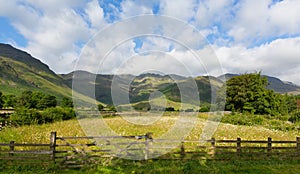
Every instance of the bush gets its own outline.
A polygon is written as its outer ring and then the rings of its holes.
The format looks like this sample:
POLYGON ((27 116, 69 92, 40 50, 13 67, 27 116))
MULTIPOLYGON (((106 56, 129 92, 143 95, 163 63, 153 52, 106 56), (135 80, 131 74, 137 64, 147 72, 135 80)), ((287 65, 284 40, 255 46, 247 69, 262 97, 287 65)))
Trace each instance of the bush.
POLYGON ((194 112, 194 109, 190 108, 188 109, 186 109, 185 112, 194 112))
POLYGON ((201 107, 199 110, 199 112, 209 112, 209 108, 204 106, 205 107, 201 107))
POLYGON ((107 108, 107 110, 113 112, 117 112, 117 111, 116 107, 112 105, 108 105, 107 108))
POLYGON ((273 119, 275 120, 270 120, 268 124, 269 124, 268 127, 270 129, 283 131, 287 131, 296 130, 298 129, 296 124, 293 124, 289 123, 279 120, 273 119))
POLYGON ((39 111, 38 111, 34 109, 23 108, 25 107, 21 108, 18 108, 10 117, 14 124, 21 125, 27 125, 41 123, 41 119, 42 117, 39 111))
POLYGON ((172 107, 168 107, 164 110, 167 111, 174 111, 176 110, 172 107))
POLYGON ((300 122, 300 111, 294 111, 293 113, 292 111, 290 118, 287 120, 293 123, 300 122))
POLYGON ((222 122, 237 125, 245 125, 249 126, 258 125, 262 125, 264 120, 263 116, 257 115, 247 114, 243 113, 245 114, 236 114, 224 115, 222 118, 222 122))
POLYGON ((97 106, 99 111, 103 111, 104 107, 102 104, 98 104, 97 106))
POLYGON ((74 110, 71 108, 64 108, 58 107, 52 108, 48 108, 43 111, 39 111, 35 109, 30 109, 26 108, 22 107, 24 108, 18 108, 15 112, 15 113, 10 116, 10 118, 13 122, 14 124, 21 125, 40 124, 48 123, 52 123, 56 121, 68 120, 76 117, 74 110))
POLYGON ((42 115, 42 119, 43 123, 51 123, 57 121, 68 120, 76 117, 74 110, 71 108, 66 108, 57 107, 53 108, 47 108, 47 109, 43 111, 42 115))
POLYGON ((73 108, 74 104, 73 106, 73 102, 72 99, 65 97, 62 98, 61 106, 65 108, 73 108))

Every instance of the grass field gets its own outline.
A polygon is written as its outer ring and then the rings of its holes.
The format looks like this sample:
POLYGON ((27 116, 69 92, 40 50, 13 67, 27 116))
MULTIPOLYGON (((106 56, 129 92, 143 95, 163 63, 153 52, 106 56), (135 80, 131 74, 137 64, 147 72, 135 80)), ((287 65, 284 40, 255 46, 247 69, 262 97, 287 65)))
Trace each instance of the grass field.
POLYGON ((251 161, 236 160, 226 161, 193 160, 186 161, 176 160, 159 160, 137 161, 133 161, 121 159, 115 159, 102 164, 91 165, 78 169, 62 169, 55 165, 51 166, 32 165, 28 166, 24 165, 8 166, 0 166, 0 173, 6 174, 7 173, 17 173, 24 174, 22 173, 33 174, 42 174, 46 173, 57 174, 71 173, 78 174, 82 173, 93 174, 132 174, 145 173, 154 174, 161 173, 165 174, 169 173, 176 174, 200 174, 204 173, 205 174, 209 173, 213 174, 217 173, 224 174, 229 174, 233 173, 240 174, 242 173, 255 174, 261 173, 266 174, 298 174, 300 170, 300 161, 298 160, 291 161, 273 160, 265 161, 261 160, 251 161))
MULTIPOLYGON (((262 160, 254 161, 240 160, 214 161, 202 159, 192 160, 161 160, 135 161, 120 159, 112 159, 99 164, 90 165, 80 169, 60 169, 55 166, 32 166, 20 165, 10 166, 2 166, 0 160, 0 173, 176 173, 265 173, 298 173, 300 170, 300 160, 291 161, 279 160, 262 160)), ((78 121, 77 119, 49 124, 24 126, 15 128, 6 128, 0 132, 0 142, 8 142, 12 140, 22 143, 49 143, 50 132, 56 131, 58 136, 85 136, 84 130, 93 125, 99 120, 95 117, 90 119, 85 119, 78 121)), ((291 130, 287 131, 275 130, 270 129, 264 126, 245 126, 220 123, 216 131, 213 136, 217 139, 235 139, 238 137, 249 140, 265 140, 270 136, 275 140, 293 140, 300 135, 298 130, 291 130)), ((143 135, 148 132, 153 132, 154 138, 159 138, 167 132, 179 120, 175 113, 167 113, 162 116, 152 124, 148 125, 138 125, 130 122, 120 116, 104 118, 102 121, 112 130, 119 135, 143 135)), ((207 115, 202 113, 196 118, 194 127, 186 138, 190 140, 199 140, 204 124, 205 126, 207 115)))
MULTIPOLYGON (((40 125, 31 125, 5 129, 0 132, 0 142, 8 142, 12 140, 19 142, 46 143, 49 141, 50 132, 56 131, 58 136, 84 136, 85 134, 81 126, 85 129, 96 123, 98 119, 96 118, 90 118, 92 119, 81 120, 80 123, 77 119, 72 120, 40 125)), ((272 130, 262 126, 253 126, 235 125, 223 123, 220 123, 214 134, 214 138, 219 139, 235 139, 239 137, 243 139, 255 140, 266 139, 271 136, 275 140, 294 140, 298 136, 300 136, 300 131, 298 130, 283 131, 279 130, 272 130)), ((149 125, 137 125, 126 120, 119 116, 106 118, 103 119, 105 124, 118 135, 143 135, 149 132, 153 133, 154 138, 158 138, 169 130, 175 124, 179 117, 172 113, 168 113, 161 117, 155 122, 149 125)), ((198 140, 202 132, 202 129, 206 122, 205 114, 200 114, 203 115, 195 119, 194 127, 186 139, 193 140, 198 140)))

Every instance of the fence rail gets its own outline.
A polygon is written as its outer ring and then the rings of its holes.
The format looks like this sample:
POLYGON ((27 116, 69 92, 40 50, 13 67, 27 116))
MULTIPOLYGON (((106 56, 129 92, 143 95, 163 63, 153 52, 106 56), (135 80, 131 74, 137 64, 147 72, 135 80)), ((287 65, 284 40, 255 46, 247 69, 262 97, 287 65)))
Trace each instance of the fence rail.
POLYGON ((57 136, 56 132, 52 132, 50 136, 50 140, 48 144, 23 143, 17 143, 13 141, 6 143, 0 143, 0 164, 29 163, 58 164, 70 167, 76 167, 95 162, 99 159, 118 157, 137 159, 143 159, 147 160, 151 158, 166 159, 203 159, 222 159, 220 160, 236 158, 245 159, 270 158, 270 157, 294 159, 300 159, 300 138, 298 137, 294 140, 284 141, 272 140, 272 137, 265 140, 242 140, 240 137, 235 140, 217 140, 213 138, 205 141, 187 140, 183 140, 153 139, 151 132, 144 135, 130 136, 103 136, 71 137, 61 137, 57 136))

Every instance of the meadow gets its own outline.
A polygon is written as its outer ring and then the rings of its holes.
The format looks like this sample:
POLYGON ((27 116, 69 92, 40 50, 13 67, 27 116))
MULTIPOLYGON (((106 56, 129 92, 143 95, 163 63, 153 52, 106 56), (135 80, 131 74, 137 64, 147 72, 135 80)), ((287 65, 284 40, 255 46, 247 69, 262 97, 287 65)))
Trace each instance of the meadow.
MULTIPOLYGON (((60 169, 55 166, 33 166, 19 165, 13 166, 0 166, 0 173, 92 173, 182 173, 297 173, 300 169, 300 160, 282 160, 278 159, 253 161, 241 160, 216 161, 203 159, 189 160, 167 160, 153 159, 146 161, 136 161, 114 158, 102 163, 90 165, 79 169, 60 169)), ((34 125, 26 125, 18 127, 5 128, 0 133, 0 142, 8 142, 12 140, 21 143, 49 143, 50 132, 56 131, 58 136, 85 136, 86 127, 96 122, 98 118, 89 118, 80 120, 75 119, 48 124, 34 125)), ((298 129, 277 129, 271 126, 272 118, 269 122, 265 120, 259 122, 259 124, 247 125, 237 125, 226 123, 220 123, 213 136, 214 138, 223 140, 230 139, 235 139, 239 137, 244 140, 266 140, 269 136, 274 140, 294 140, 300 133, 298 129)), ((132 123, 120 116, 107 117, 102 120, 107 126, 117 134, 122 136, 129 135, 142 135, 152 131, 154 139, 159 138, 169 130, 178 120, 178 116, 176 112, 165 112, 163 116, 156 120, 153 124, 145 125, 140 125, 132 123)), ((187 140, 199 140, 201 134, 204 126, 209 115, 206 113, 200 113, 195 120, 194 127, 186 137, 187 140)), ((226 114, 223 119, 229 122, 227 117, 232 117, 226 114)), ((251 116, 245 116, 246 119, 251 116)))
MULTIPOLYGON (((91 118, 84 121, 79 121, 75 119, 48 124, 34 125, 23 125, 25 126, 6 128, 0 132, 0 142, 8 142, 12 140, 19 142, 44 143, 48 143, 50 132, 56 131, 58 136, 84 136, 85 133, 81 126, 85 126, 80 124, 92 124, 100 118, 91 118)), ((296 136, 300 136, 300 130, 286 130, 270 129, 273 127, 266 123, 263 125, 237 125, 221 122, 215 132, 213 137, 217 139, 235 139, 239 137, 243 139, 254 140, 266 139, 271 136, 275 140, 294 140, 296 136)), ((151 125, 140 125, 131 123, 120 116, 116 116, 104 118, 103 119, 107 126, 117 134, 122 136, 129 135, 143 135, 149 132, 153 133, 154 138, 157 138, 169 130, 175 123, 178 118, 174 113, 171 112, 164 115, 151 125)), ((195 120, 194 127, 186 138, 188 140, 199 140, 203 127, 206 122, 207 114, 201 112, 195 120)), ((272 123, 272 120, 268 121, 272 123)), ((225 114, 224 118, 226 118, 225 114)))

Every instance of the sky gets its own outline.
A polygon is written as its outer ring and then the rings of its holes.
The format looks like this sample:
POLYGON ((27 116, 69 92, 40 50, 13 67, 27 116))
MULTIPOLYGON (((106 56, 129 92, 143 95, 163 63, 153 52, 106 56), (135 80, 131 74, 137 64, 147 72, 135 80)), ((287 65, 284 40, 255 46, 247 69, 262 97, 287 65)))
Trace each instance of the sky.
POLYGON ((285 81, 289 81, 300 85, 300 0, 138 0, 38 0, 0 0, 0 42, 10 44, 15 47, 26 51, 46 64, 57 73, 68 73, 77 69, 100 73, 126 73, 137 74, 147 72, 153 72, 170 73, 189 76, 206 75, 212 75, 217 76, 223 73, 246 73, 260 71, 264 74, 277 77, 285 81))

